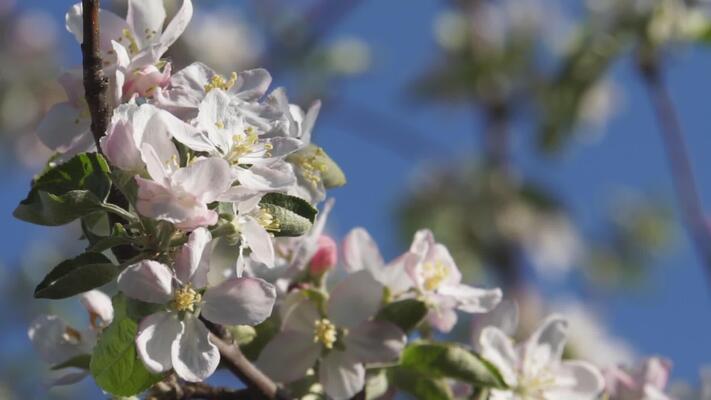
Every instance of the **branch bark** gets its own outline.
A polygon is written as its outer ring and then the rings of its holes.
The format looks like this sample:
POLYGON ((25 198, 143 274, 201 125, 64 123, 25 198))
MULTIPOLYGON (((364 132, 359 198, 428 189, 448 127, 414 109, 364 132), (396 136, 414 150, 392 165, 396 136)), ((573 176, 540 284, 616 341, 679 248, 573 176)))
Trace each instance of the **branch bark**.
POLYGON ((680 204, 683 221, 702 260, 709 285, 711 285, 711 228, 706 220, 706 215, 699 194, 682 128, 672 99, 666 87, 658 61, 652 51, 639 54, 638 64, 641 77, 647 89, 659 126, 668 160, 672 178, 678 200, 680 204))
POLYGON ((91 131, 97 147, 97 151, 101 152, 99 141, 106 131, 109 119, 109 107, 107 99, 108 81, 103 72, 103 63, 100 53, 100 31, 99 16, 100 0, 82 0, 83 12, 83 42, 81 46, 83 59, 83 80, 86 99, 91 117, 91 131))

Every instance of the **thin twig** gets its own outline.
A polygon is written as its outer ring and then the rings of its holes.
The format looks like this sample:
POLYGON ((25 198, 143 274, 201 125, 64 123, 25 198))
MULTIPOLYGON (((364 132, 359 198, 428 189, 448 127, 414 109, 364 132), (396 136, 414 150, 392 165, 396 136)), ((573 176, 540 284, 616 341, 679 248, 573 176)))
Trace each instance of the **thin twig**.
POLYGON ((99 141, 106 131, 109 119, 109 108, 107 98, 107 92, 109 83, 103 72, 102 59, 100 55, 100 31, 99 16, 100 0, 82 0, 83 12, 83 41, 81 45, 83 60, 83 80, 86 99, 91 117, 91 132, 97 145, 97 151, 101 151, 99 141))
POLYGON ((180 382, 174 375, 158 383, 150 390, 146 398, 148 400, 188 400, 193 399, 216 400, 249 400, 253 398, 251 394, 245 389, 235 389, 220 387, 214 387, 202 382, 180 382))
POLYGON ((693 170, 679 119, 672 99, 666 88, 663 77, 656 59, 651 54, 645 54, 639 58, 639 71, 647 90, 659 124, 659 130, 664 143, 673 182, 681 210, 683 221, 705 266, 705 272, 711 286, 711 231, 706 221, 706 217, 695 180, 693 170))

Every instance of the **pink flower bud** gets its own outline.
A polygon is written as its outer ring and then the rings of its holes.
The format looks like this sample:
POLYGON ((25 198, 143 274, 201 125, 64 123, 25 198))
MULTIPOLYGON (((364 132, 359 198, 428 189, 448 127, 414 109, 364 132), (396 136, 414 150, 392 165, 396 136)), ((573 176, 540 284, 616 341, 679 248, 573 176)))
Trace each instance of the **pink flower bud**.
POLYGON ((318 249, 312 258, 309 265, 309 270, 312 275, 318 276, 323 274, 332 268, 337 264, 337 246, 334 240, 330 237, 322 234, 318 239, 317 246, 318 244, 318 249))
POLYGON ((123 86, 123 95, 124 100, 128 100, 136 93, 141 96, 148 97, 152 95, 157 88, 163 88, 169 84, 171 73, 171 65, 167 63, 162 72, 154 65, 149 65, 135 71, 129 72, 126 76, 126 80, 123 86))

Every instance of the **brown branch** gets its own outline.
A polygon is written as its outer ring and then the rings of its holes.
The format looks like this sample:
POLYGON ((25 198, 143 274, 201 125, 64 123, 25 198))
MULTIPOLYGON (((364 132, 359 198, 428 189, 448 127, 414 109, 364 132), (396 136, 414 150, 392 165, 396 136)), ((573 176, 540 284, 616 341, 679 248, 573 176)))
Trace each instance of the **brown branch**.
POLYGON ((672 178, 678 200, 680 204, 683 221, 704 264, 707 277, 711 286, 711 230, 706 221, 706 215, 699 194, 682 128, 672 98, 668 92, 656 58, 653 53, 647 52, 639 54, 639 72, 646 87, 658 122, 669 164, 672 178))
POLYGON ((85 91, 85 95, 91 117, 91 132, 97 145, 97 151, 101 152, 99 141, 106 131, 109 119, 109 108, 107 98, 108 80, 104 75, 102 68, 102 60, 100 52, 99 0, 82 0, 83 12, 83 42, 81 46, 83 59, 83 80, 85 91))
POLYGON ((151 390, 145 399, 150 400, 188 400, 193 399, 216 400, 248 400, 253 398, 246 389, 233 389, 221 387, 213 387, 205 383, 179 382, 174 375, 169 378, 156 384, 151 390))

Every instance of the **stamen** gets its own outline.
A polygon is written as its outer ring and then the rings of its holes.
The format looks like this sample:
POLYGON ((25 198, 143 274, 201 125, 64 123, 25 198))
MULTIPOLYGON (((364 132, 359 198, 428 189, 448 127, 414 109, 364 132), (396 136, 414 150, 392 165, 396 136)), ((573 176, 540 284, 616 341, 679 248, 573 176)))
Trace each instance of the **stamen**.
POLYGON ((212 76, 209 83, 204 86, 204 89, 206 93, 216 88, 224 90, 229 90, 235 84, 237 80, 237 76, 236 72, 232 72, 228 81, 222 75, 216 74, 212 76))
POLYGON ((174 297, 171 303, 172 307, 177 311, 186 311, 195 312, 194 306, 201 301, 201 295, 196 291, 192 288, 191 283, 176 290, 174 297))
POLYGON ((434 262, 427 262, 423 264, 424 288, 429 291, 433 291, 437 289, 441 284, 449 275, 449 271, 444 263, 438 260, 434 262))
POLYGON ((321 319, 315 321, 314 328, 314 343, 319 343, 323 344, 325 348, 332 349, 334 344, 337 339, 337 331, 335 325, 327 319, 321 319))

